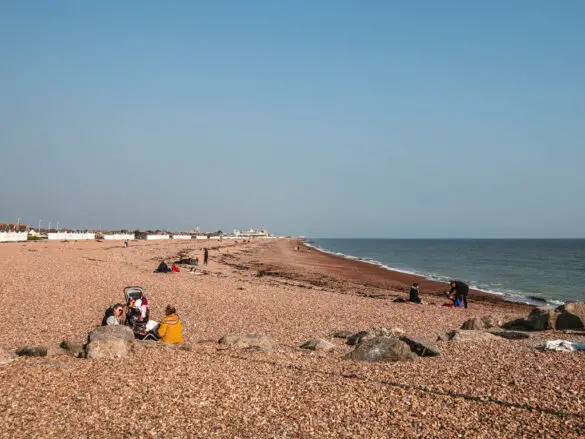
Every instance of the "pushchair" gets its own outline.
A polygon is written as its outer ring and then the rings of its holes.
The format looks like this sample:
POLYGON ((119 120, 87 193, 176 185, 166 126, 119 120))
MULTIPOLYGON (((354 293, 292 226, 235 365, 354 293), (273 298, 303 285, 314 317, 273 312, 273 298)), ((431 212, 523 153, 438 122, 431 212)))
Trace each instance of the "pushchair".
POLYGON ((158 339, 148 326, 149 320, 149 310, 148 301, 141 287, 135 286, 129 286, 124 289, 124 293, 126 302, 126 315, 125 324, 132 329, 137 339, 145 340, 150 339, 156 340, 158 339), (140 307, 135 306, 137 302, 140 303, 140 307))

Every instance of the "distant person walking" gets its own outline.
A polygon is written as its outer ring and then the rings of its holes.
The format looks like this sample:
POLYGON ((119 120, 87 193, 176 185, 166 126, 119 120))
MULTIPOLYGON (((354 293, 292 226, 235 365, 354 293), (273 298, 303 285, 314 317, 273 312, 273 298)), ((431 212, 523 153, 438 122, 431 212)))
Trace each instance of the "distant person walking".
POLYGON ((208 260, 209 256, 208 249, 206 248, 204 248, 204 265, 207 265, 208 264, 208 260))
POLYGON ((450 283, 451 288, 448 292, 449 295, 454 294, 454 299, 458 299, 463 301, 464 308, 468 309, 468 303, 467 299, 469 291, 468 285, 461 281, 456 280, 452 280, 450 283))

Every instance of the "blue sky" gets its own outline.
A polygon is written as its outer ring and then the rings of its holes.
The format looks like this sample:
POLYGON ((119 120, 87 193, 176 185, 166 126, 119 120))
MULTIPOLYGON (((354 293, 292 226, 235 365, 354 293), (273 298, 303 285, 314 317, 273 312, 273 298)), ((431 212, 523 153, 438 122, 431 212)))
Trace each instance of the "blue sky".
POLYGON ((99 1, 0 1, 0 221, 49 222, 83 228, 153 228, 222 230, 263 225, 276 233, 322 237, 585 237, 585 3, 578 1, 401 1, 249 1, 217 2, 99 1))

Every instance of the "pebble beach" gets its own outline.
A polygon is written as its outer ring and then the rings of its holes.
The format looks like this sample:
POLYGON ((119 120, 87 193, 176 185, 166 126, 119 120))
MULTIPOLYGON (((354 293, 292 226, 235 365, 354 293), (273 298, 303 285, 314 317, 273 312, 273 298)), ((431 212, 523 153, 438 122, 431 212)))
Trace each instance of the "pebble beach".
POLYGON ((408 335, 432 341, 471 318, 488 316, 505 321, 525 316, 531 308, 472 291, 469 310, 441 307, 446 299, 439 294, 448 286, 319 252, 292 238, 245 241, 132 241, 127 249, 122 242, 35 242, 0 244, 0 300, 3 312, 0 346, 9 352, 23 346, 58 346, 63 339, 84 343, 89 332, 100 324, 105 309, 112 303, 124 302, 123 287, 141 285, 150 300, 151 318, 162 320, 167 303, 177 307, 188 349, 143 348, 126 357, 111 359, 82 359, 64 356, 33 358, 19 357, 0 366, 0 438, 38 437, 251 438, 455 438, 584 438, 585 430, 585 352, 550 352, 537 349, 544 341, 558 339, 585 342, 584 331, 542 331, 520 341, 498 338, 461 342, 437 341, 441 356, 386 363, 362 363, 345 358, 352 347, 332 335, 339 331, 358 331, 376 327, 399 328, 408 335), (264 334, 275 341, 275 348, 266 352, 217 344, 223 335, 252 332, 264 334), (153 273, 162 259, 169 264, 184 257, 203 257, 203 246, 209 247, 210 263, 192 272, 184 265, 179 273, 153 273), (411 282, 419 280, 424 305, 391 302, 398 297, 407 297, 411 282), (324 352, 299 349, 301 344, 316 337, 335 343, 335 350, 324 352))

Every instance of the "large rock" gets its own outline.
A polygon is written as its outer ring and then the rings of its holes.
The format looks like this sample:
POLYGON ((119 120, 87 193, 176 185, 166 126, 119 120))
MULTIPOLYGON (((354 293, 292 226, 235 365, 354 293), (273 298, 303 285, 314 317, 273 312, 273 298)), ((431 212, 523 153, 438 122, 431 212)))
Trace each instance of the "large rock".
POLYGON ((585 302, 568 302, 556 309, 558 313, 556 321, 556 329, 561 330, 579 330, 585 328, 585 302))
POLYGON ((219 341, 220 344, 230 345, 235 346, 241 348, 247 348, 263 350, 271 350, 275 347, 275 343, 270 339, 264 335, 257 333, 250 333, 246 334, 233 334, 222 337, 219 341))
POLYGON ((323 351, 329 351, 334 349, 335 345, 327 340, 321 339, 314 339, 306 342, 301 345, 300 348, 303 349, 323 351))
POLYGON ((404 335, 404 331, 399 328, 393 328, 378 327, 365 331, 361 331, 354 334, 347 339, 347 345, 356 345, 364 341, 370 340, 377 337, 399 337, 404 335))
POLYGON ((469 319, 462 324, 461 329, 466 330, 483 330, 501 326, 502 324, 501 320, 491 315, 480 318, 476 317, 469 319))
POLYGON ((408 344, 412 352, 422 357, 433 356, 439 356, 440 352, 438 348, 434 343, 430 341, 412 338, 403 336, 404 337, 400 337, 400 340, 408 344))
POLYGON ((446 341, 462 342, 473 341, 477 341, 494 340, 498 338, 492 334, 488 332, 481 331, 475 330, 454 330, 449 332, 443 336, 439 337, 439 340, 446 341))
POLYGON ((526 319, 522 318, 520 318, 505 323, 502 326, 503 329, 515 331, 529 331, 533 330, 533 326, 532 326, 531 322, 526 319))
POLYGON ((1 347, 0 348, 0 364, 5 364, 9 362, 14 360, 17 356, 12 352, 8 350, 1 347))
POLYGON ((130 341, 123 339, 98 339, 90 342, 87 346, 87 358, 97 359, 106 358, 117 358, 129 355, 131 351, 130 348, 130 341))
POLYGON ((362 342, 351 352, 346 357, 358 361, 371 362, 407 361, 417 357, 411 350, 409 345, 395 337, 380 336, 369 340, 362 342))
POLYGON ((532 309, 527 318, 528 323, 533 330, 546 330, 555 329, 556 325, 557 313, 553 309, 542 307, 538 307, 532 309))
POLYGON ((478 317, 474 317, 474 318, 469 319, 462 324, 461 329, 464 330, 481 330, 486 329, 485 324, 482 319, 478 317))
POLYGON ((97 328, 89 334, 89 341, 91 342, 101 340, 126 340, 130 341, 135 339, 134 333, 130 327, 123 325, 108 325, 106 326, 101 326, 97 328))

